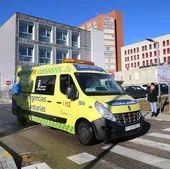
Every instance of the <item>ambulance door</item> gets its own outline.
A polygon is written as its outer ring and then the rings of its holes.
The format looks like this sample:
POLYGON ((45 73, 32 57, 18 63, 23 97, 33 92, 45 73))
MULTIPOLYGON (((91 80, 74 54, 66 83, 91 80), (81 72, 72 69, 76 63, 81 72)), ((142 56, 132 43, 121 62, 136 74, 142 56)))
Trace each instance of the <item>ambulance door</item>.
POLYGON ((54 92, 55 88, 56 75, 46 75, 44 76, 37 76, 36 81, 35 88, 35 92, 32 96, 31 98, 32 100, 31 104, 32 111, 41 113, 42 114, 37 115, 43 118, 51 119, 51 116, 53 116, 53 104, 55 100, 54 92))
POLYGON ((60 116, 65 119, 67 124, 69 125, 73 124, 76 119, 77 115, 78 105, 78 99, 74 100, 68 99, 66 95, 66 91, 68 87, 73 86, 74 86, 76 89, 75 84, 71 76, 72 75, 64 74, 59 76, 60 80, 59 78, 60 84, 60 95, 57 99, 58 105, 60 105, 60 116))

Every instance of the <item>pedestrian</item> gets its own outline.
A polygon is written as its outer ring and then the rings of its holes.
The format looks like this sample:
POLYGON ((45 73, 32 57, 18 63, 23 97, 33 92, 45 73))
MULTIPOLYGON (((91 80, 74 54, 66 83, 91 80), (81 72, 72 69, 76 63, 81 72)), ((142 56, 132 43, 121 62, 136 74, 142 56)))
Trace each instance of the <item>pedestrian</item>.
POLYGON ((153 83, 151 83, 151 85, 147 87, 147 100, 149 101, 151 112, 151 114, 152 112, 151 117, 155 116, 156 118, 157 114, 157 101, 158 91, 157 86, 153 83))

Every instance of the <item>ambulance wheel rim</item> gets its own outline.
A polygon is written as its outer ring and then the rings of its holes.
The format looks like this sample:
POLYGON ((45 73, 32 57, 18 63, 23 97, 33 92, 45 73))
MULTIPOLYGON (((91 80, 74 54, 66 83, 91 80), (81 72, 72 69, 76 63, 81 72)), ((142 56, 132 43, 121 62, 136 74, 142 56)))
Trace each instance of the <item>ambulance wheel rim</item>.
POLYGON ((92 128, 88 122, 84 121, 83 121, 78 125, 78 129, 77 131, 78 137, 80 142, 85 145, 89 145, 92 144, 92 143, 94 139, 94 133, 92 128))

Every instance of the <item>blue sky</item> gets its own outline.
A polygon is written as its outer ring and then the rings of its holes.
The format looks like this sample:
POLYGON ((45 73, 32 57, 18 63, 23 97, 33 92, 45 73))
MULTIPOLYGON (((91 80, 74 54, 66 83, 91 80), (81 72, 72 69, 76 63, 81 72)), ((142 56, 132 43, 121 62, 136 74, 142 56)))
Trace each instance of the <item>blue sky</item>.
POLYGON ((154 38, 154 37, 170 33, 170 0, 0 0, 0 26, 11 16, 16 12, 19 12, 59 22, 75 26, 79 25, 85 21, 90 19, 101 13, 106 13, 112 10, 117 10, 121 11, 123 15, 124 35, 124 45, 129 44, 141 41, 148 37, 154 38))

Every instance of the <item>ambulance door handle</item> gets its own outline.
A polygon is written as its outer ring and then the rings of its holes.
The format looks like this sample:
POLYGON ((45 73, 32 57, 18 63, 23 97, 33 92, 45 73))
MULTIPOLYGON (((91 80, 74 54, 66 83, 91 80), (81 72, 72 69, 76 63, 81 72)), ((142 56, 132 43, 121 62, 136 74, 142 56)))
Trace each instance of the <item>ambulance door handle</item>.
POLYGON ((57 104, 61 104, 63 102, 56 102, 57 104))
POLYGON ((47 102, 52 103, 50 102, 53 102, 48 100, 47 102))

